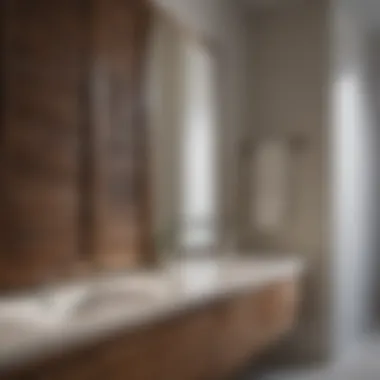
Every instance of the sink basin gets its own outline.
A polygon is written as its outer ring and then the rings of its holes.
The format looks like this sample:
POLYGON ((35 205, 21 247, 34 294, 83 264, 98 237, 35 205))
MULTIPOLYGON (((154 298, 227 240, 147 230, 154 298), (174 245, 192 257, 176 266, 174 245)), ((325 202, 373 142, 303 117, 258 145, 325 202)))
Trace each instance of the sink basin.
POLYGON ((28 340, 47 332, 56 325, 56 319, 36 302, 20 300, 16 302, 2 302, 0 305, 0 347, 7 347, 28 341, 28 340))
POLYGON ((124 310, 129 312, 140 310, 149 306, 158 301, 157 295, 142 291, 123 289, 102 289, 89 294, 79 303, 77 305, 73 311, 71 317, 76 318, 97 317, 104 315, 124 310))
POLYGON ((101 318, 105 316, 114 315, 121 313, 133 314, 160 302, 167 293, 167 290, 163 282, 153 280, 149 281, 143 278, 121 278, 123 279, 108 280, 90 287, 87 292, 75 305, 72 309, 70 320, 80 320, 88 318, 101 318))
POLYGON ((4 302, 0 304, 0 327, 7 321, 11 321, 17 324, 22 324, 36 326, 47 327, 53 323, 53 316, 47 311, 50 311, 34 300, 27 301, 22 300, 14 302, 4 302))
POLYGON ((80 327, 88 323, 94 323, 107 320, 107 318, 121 318, 138 313, 160 302, 167 293, 167 288, 164 282, 158 279, 146 278, 142 276, 126 276, 118 278, 110 278, 95 282, 72 286, 68 286, 42 291, 35 295, 15 300, 0 300, 0 345, 7 344, 8 341, 17 342, 50 331, 63 331, 70 324, 80 327))
POLYGON ((41 334, 44 330, 43 325, 23 319, 8 318, 4 318, 0 317, 0 346, 5 347, 9 346, 9 344, 16 344, 20 343, 25 342, 26 339, 32 338, 41 334))

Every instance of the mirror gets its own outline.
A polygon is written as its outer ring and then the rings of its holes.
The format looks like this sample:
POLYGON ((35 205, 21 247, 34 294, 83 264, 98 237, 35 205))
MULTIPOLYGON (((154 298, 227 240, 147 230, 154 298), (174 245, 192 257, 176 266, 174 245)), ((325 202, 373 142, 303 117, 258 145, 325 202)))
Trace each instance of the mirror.
POLYGON ((217 223, 218 218, 217 173, 217 160, 218 148, 217 144, 216 69, 216 60, 208 46, 192 33, 180 26, 164 13, 157 11, 151 40, 149 78, 149 98, 152 157, 154 220, 157 251, 162 253, 185 254, 195 254, 209 252, 214 249, 218 242, 217 223))

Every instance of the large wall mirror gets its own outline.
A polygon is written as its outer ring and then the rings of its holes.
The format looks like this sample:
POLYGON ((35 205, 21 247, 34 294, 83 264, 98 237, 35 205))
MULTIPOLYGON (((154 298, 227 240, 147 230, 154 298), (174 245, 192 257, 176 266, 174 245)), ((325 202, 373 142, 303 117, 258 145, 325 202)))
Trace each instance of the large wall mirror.
POLYGON ((217 191, 217 179, 218 146, 217 123, 218 117, 216 80, 217 74, 216 58, 210 46, 186 28, 181 26, 165 13, 158 11, 156 13, 151 41, 149 77, 149 109, 151 133, 153 187, 154 221, 157 251, 162 254, 198 254, 213 251, 218 243, 218 219, 219 199, 217 191))

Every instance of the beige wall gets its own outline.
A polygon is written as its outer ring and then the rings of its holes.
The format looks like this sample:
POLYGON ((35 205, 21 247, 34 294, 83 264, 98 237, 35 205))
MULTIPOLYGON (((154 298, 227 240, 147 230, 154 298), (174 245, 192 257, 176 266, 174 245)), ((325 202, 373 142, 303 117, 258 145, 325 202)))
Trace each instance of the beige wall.
MULTIPOLYGON (((252 13, 248 21, 251 27, 249 40, 250 64, 249 98, 251 111, 249 121, 246 125, 246 134, 256 141, 258 136, 268 134, 277 135, 287 138, 296 138, 303 142, 296 156, 292 169, 294 175, 292 181, 289 216, 281 231, 272 236, 266 237, 255 234, 248 223, 243 223, 242 239, 250 241, 249 246, 252 251, 273 251, 285 254, 294 253, 305 258, 308 266, 301 322, 293 339, 294 350, 286 349, 299 357, 314 358, 326 354, 328 343, 328 274, 329 269, 327 239, 327 147, 326 135, 328 116, 328 86, 329 54, 328 5, 327 1, 314 1, 260 13, 252 13)), ((250 197, 245 197, 243 202, 247 203, 250 197)))
POLYGON ((242 239, 250 242, 251 250, 270 250, 278 252, 299 254, 306 259, 308 271, 304 289, 304 299, 300 325, 288 347, 281 353, 283 358, 289 358, 285 353, 302 360, 346 355, 361 339, 370 326, 374 284, 372 267, 375 262, 377 244, 376 233, 376 184, 373 178, 376 171, 376 136, 371 114, 368 81, 368 40, 365 23, 361 22, 354 10, 347 7, 347 2, 338 0, 314 1, 269 12, 252 14, 250 18, 250 88, 251 116, 245 132, 255 140, 261 135, 269 134, 298 138, 305 143, 293 165, 292 210, 282 231, 274 236, 262 236, 254 233, 248 223, 242 225, 242 239))
MULTIPOLYGON (((220 94, 221 121, 219 126, 222 139, 221 181, 223 222, 227 233, 239 226, 237 233, 242 240, 249 242, 249 251, 254 252, 273 251, 285 254, 291 253, 298 254, 306 259, 308 273, 305 282, 301 322, 289 345, 281 353, 282 358, 296 357, 302 361, 328 357, 332 348, 332 334, 336 332, 332 323, 338 303, 349 305, 351 299, 345 285, 349 277, 342 277, 340 288, 335 281, 338 273, 346 273, 345 247, 341 251, 340 262, 337 248, 333 244, 337 225, 332 213, 334 201, 342 195, 332 186, 334 138, 330 131, 337 125, 330 118, 334 105, 330 94, 335 82, 342 72, 339 62, 344 62, 347 57, 354 62, 363 52, 355 53, 356 38, 361 39, 360 31, 348 27, 354 35, 343 42, 337 40, 336 0, 308 1, 273 11, 257 13, 251 12, 242 13, 233 2, 214 0, 155 0, 156 4, 181 25, 210 41, 216 46, 221 69, 220 94), (239 143, 268 134, 300 138, 304 145, 294 163, 291 214, 281 233, 269 238, 254 234, 245 217, 244 210, 248 209, 249 196, 244 188, 244 180, 250 175, 239 160, 239 143)), ((363 318, 363 304, 355 309, 346 329, 349 343, 355 334, 350 327, 362 325, 363 318)), ((165 213, 175 198, 164 193, 161 206, 166 203, 158 224, 166 225, 172 216, 165 213)), ((366 245, 369 241, 365 239, 360 242, 356 241, 358 247, 352 255, 358 258, 362 249, 369 254, 366 245)), ((361 150, 365 152, 369 134, 362 138, 361 150)), ((355 207, 367 210, 370 203, 359 203, 355 207)), ((368 226, 368 218, 364 216, 362 227, 368 226)), ((366 292, 362 281, 361 290, 354 293, 366 292)), ((164 188, 166 181, 161 178, 159 181, 164 188)), ((345 309, 342 305, 338 322, 345 309)), ((360 162, 365 166, 367 157, 360 162)), ((365 181, 369 179, 358 176, 365 181)))
POLYGON ((179 86, 179 67, 181 35, 181 31, 173 20, 162 13, 156 12, 154 22, 153 32, 151 36, 150 46, 148 91, 149 101, 149 121, 151 142, 152 174, 154 229, 156 240, 156 249, 160 252, 167 250, 173 245, 178 206, 178 174, 179 170, 178 165, 180 135, 181 92, 179 86))
MULTIPOLYGON (((222 209, 224 225, 230 231, 240 221, 238 233, 243 240, 251 240, 249 246, 251 252, 270 251, 299 254, 307 260, 308 270, 305 282, 301 322, 290 343, 281 353, 283 358, 296 357, 301 360, 325 357, 331 353, 333 336, 336 332, 332 317, 337 317, 338 325, 344 316, 344 309, 352 314, 342 332, 341 346, 349 344, 363 326, 366 318, 363 302, 350 309, 345 309, 351 302, 353 293, 362 298, 368 290, 368 285, 363 282, 367 272, 356 272, 356 285, 350 284, 350 276, 338 276, 347 273, 347 251, 353 258, 368 257, 375 252, 370 236, 353 238, 356 249, 351 251, 342 231, 350 224, 339 224, 332 213, 335 201, 343 194, 334 187, 333 169, 340 161, 333 158, 337 148, 334 144, 341 140, 330 133, 339 125, 329 118, 335 107, 331 95, 334 84, 344 71, 340 63, 353 64, 357 73, 363 73, 365 63, 362 59, 364 52, 356 49, 364 43, 362 31, 353 24, 340 28, 336 17, 340 4, 338 0, 307 1, 273 11, 261 13, 241 13, 234 2, 214 0, 154 0, 157 4, 182 25, 210 41, 216 46, 221 67, 220 94, 221 121, 219 126, 223 144, 221 166, 222 209), (294 163, 292 210, 288 221, 280 233, 270 238, 254 235, 242 212, 248 208, 249 198, 242 187, 249 173, 237 170, 245 167, 238 163, 240 142, 268 133, 299 138, 305 143, 294 163), (332 245, 341 227, 341 248, 332 245), (340 286, 335 282, 340 277, 340 286)), ((351 162, 365 168, 356 172, 355 183, 364 181, 367 190, 356 193, 360 199, 354 206, 361 216, 361 232, 370 227, 370 202, 364 202, 363 194, 370 194, 370 156, 362 155, 360 159, 351 162)), ((363 153, 370 149, 371 131, 363 118, 356 126, 360 138, 357 146, 363 153)), ((351 220, 350 201, 343 208, 348 212, 346 220, 351 220)), ((356 263, 369 267, 368 260, 356 263)), ((173 197, 167 197, 163 201, 169 204, 173 197)), ((345 154, 352 158, 352 151, 347 150, 345 154)), ((358 231, 352 228, 353 237, 358 231)), ((341 164, 346 160, 341 156, 341 164)))
MULTIPOLYGON (((184 28, 187 32, 205 40, 210 43, 214 51, 219 72, 218 106, 220 112, 218 125, 221 151, 220 168, 220 196, 221 200, 220 209, 222 229, 234 224, 236 204, 236 178, 237 172, 236 151, 236 143, 244 121, 244 88, 246 81, 245 71, 246 59, 245 41, 246 33, 241 12, 234 2, 215 0, 155 0, 154 2, 160 11, 164 11, 166 16, 174 22, 175 27, 184 28)), ((161 191, 156 203, 156 229, 158 234, 167 229, 167 225, 172 223, 178 197, 172 193, 175 169, 161 164, 160 174, 156 175, 156 185, 161 191)), ((175 156, 175 143, 176 129, 170 130, 169 124, 174 125, 176 116, 172 114, 170 123, 161 123, 161 132, 156 137, 161 140, 161 146, 167 146, 166 158, 161 156, 161 160, 172 163, 175 156)), ((170 98, 176 98, 167 85, 164 96, 170 98)), ((166 33, 170 35, 174 32, 166 29, 166 33)), ((175 53, 168 51, 167 56, 175 53)), ((170 50, 170 46, 166 46, 165 50, 170 50)), ((170 76, 167 83, 170 84, 170 76)))
MULTIPOLYGON (((371 103, 373 112, 374 142, 377 148, 374 153, 375 167, 380 168, 380 95, 380 37, 379 29, 372 32, 370 39, 370 85, 371 103)), ((373 314, 373 324, 378 327, 380 323, 380 276, 378 276, 378 269, 380 266, 380 255, 378 251, 375 254, 373 265, 372 282, 373 287, 371 297, 372 295, 373 306, 372 310, 373 314)), ((380 203, 376 201, 374 209, 375 213, 374 219, 375 219, 374 225, 378 232, 380 223, 380 203)), ((376 189, 380 189, 380 174, 378 169, 374 176, 374 180, 376 189)), ((376 247, 380 247, 380 234, 377 233, 375 241, 376 247)))

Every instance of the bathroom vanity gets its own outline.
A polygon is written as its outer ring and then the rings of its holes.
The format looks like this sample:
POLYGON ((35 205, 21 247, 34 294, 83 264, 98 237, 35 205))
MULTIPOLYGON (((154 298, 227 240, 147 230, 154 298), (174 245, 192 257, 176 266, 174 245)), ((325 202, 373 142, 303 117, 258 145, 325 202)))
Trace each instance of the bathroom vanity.
POLYGON ((299 286, 303 270, 302 265, 296 260, 252 260, 243 259, 205 263, 175 263, 162 270, 97 280, 92 283, 85 283, 49 290, 44 293, 15 300, 2 301, 0 312, 0 363, 4 380, 52 380, 142 379, 151 380, 207 380, 228 378, 288 332, 295 325, 299 296, 299 286), (10 315, 13 306, 14 316, 10 315))

